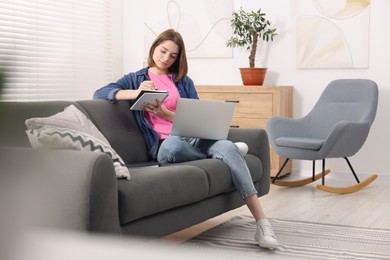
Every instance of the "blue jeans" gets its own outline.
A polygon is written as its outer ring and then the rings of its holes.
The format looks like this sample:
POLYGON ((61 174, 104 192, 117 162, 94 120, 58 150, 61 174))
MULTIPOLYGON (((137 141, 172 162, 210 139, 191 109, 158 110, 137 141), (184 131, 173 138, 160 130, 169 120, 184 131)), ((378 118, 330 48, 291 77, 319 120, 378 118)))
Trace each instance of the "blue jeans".
POLYGON ((233 182, 236 188, 240 193, 243 199, 249 196, 258 193, 254 186, 249 170, 244 159, 240 153, 238 147, 232 142, 228 140, 208 140, 174 136, 170 136, 162 142, 157 155, 158 162, 163 163, 175 163, 209 158, 220 159, 229 167, 233 182))

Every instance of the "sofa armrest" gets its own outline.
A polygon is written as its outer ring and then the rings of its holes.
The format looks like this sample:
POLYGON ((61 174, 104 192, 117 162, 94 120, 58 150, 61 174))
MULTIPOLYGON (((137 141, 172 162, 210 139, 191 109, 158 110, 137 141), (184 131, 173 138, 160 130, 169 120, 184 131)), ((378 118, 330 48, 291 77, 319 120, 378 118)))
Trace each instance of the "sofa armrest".
POLYGON ((261 160, 263 168, 262 176, 259 182, 263 184, 261 193, 263 192, 268 193, 269 188, 270 172, 270 147, 267 133, 265 129, 257 128, 230 128, 228 136, 228 140, 230 140, 233 142, 245 142, 249 148, 248 153, 257 156, 261 160))
POLYGON ((1 179, 0 183, 4 183, 11 188, 10 191, 17 191, 17 200, 12 196, 7 197, 17 202, 13 207, 19 214, 23 216, 21 220, 24 224, 42 227, 115 233, 120 232, 119 220, 117 182, 111 158, 103 153, 86 152, 67 150, 52 150, 25 148, 0 148, 1 161, 0 165, 1 179))

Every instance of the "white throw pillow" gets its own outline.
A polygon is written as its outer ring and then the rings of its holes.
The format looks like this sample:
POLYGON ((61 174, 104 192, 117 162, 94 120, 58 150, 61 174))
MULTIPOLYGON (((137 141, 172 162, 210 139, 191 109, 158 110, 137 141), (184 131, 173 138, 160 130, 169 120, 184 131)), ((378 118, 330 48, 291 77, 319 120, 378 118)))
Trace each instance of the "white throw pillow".
POLYGON ((37 148, 67 149, 83 151, 102 152, 109 155, 112 159, 117 178, 123 178, 130 179, 130 175, 125 163, 122 159, 111 147, 100 140, 88 134, 64 128, 44 128, 42 127, 38 129, 27 130, 26 132, 32 147, 37 148))
POLYGON ((108 140, 104 136, 90 120, 78 109, 74 105, 70 105, 64 109, 65 110, 49 117, 43 117, 27 119, 25 122, 26 125, 29 130, 33 129, 53 127, 67 128, 84 133, 88 134, 95 137, 109 145, 108 140))
POLYGON ((74 105, 70 105, 61 112, 49 117, 34 118, 28 119, 25 122, 28 130, 26 132, 32 147, 37 148, 44 148, 67 149, 86 151, 101 152, 108 154, 112 158, 117 178, 123 178, 130 179, 130 173, 123 160, 110 145, 108 141, 92 122, 79 110, 74 105))

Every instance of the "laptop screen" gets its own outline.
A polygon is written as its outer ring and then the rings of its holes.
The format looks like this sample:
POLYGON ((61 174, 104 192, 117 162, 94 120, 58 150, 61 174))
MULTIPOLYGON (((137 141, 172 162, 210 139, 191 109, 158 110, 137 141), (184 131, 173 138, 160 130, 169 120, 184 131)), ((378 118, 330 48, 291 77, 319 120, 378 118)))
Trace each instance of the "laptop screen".
POLYGON ((226 139, 228 134, 234 110, 235 104, 230 102, 207 100, 190 99, 180 98, 177 105, 171 135, 216 140, 226 139))

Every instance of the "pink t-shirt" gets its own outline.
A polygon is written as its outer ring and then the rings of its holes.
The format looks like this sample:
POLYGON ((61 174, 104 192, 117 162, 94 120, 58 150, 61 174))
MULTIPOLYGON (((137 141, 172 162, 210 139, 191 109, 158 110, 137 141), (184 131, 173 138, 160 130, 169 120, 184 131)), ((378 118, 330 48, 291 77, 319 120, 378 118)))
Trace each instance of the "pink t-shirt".
MULTIPOLYGON (((148 74, 149 78, 153 81, 158 90, 166 90, 170 93, 163 103, 169 111, 176 111, 177 102, 180 97, 179 93, 173 81, 172 75, 155 75, 148 69, 148 74)), ((158 134, 160 139, 167 138, 171 131, 173 123, 165 118, 159 117, 154 114, 146 112, 145 115, 149 121, 151 126, 158 134)))

